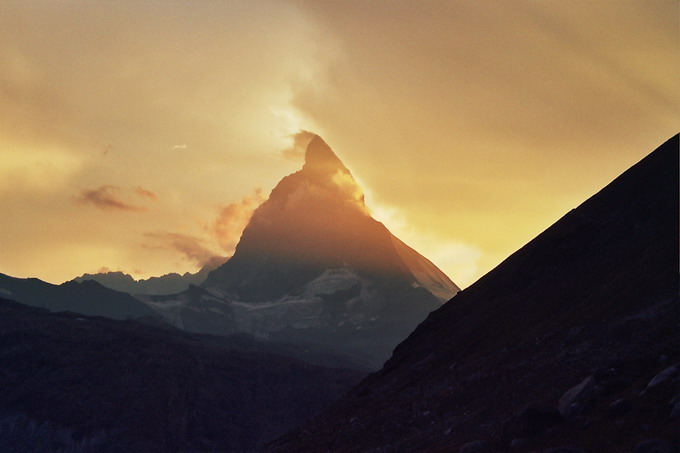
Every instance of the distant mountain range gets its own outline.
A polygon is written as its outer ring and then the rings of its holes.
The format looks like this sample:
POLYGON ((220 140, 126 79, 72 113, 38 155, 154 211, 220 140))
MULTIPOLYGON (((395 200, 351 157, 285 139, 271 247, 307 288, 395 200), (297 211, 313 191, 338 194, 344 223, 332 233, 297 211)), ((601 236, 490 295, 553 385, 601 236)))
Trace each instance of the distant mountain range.
POLYGON ((53 312, 68 311, 93 316, 102 316, 114 319, 122 319, 146 317, 159 317, 152 309, 129 294, 109 289, 94 281, 88 281, 78 282, 72 281, 57 285, 50 284, 35 278, 22 279, 0 274, 0 296, 17 301, 30 306, 45 308, 53 312))
POLYGON ((81 282, 89 280, 95 281, 108 288, 131 294, 148 294, 163 295, 176 294, 187 290, 190 285, 199 285, 203 283, 210 272, 225 262, 229 258, 219 257, 214 257, 197 272, 192 274, 188 272, 183 274, 171 273, 158 277, 136 280, 130 275, 119 271, 115 272, 105 272, 94 274, 85 274, 74 279, 75 282, 81 282))
POLYGON ((381 371, 372 374, 325 414, 270 446, 270 450, 280 452, 416 451, 585 453, 606 452, 680 452, 678 423, 680 416, 680 355, 678 340, 680 314, 678 260, 679 216, 678 139, 676 135, 579 207, 575 209, 444 306, 431 314, 394 352, 381 371))

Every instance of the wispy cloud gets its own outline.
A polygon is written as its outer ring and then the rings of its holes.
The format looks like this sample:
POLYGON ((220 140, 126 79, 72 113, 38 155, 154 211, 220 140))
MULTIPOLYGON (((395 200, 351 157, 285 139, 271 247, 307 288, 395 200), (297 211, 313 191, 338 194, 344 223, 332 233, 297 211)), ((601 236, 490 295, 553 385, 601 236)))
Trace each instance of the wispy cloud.
POLYGON ((220 246, 228 253, 232 254, 240 238, 241 234, 248 223, 254 211, 265 199, 261 189, 257 188, 252 196, 245 196, 240 202, 232 203, 221 208, 211 230, 220 246))
POLYGON ((125 200, 123 190, 119 187, 108 185, 104 185, 94 189, 83 189, 75 201, 80 204, 88 204, 104 210, 114 210, 137 211, 141 211, 146 208, 133 204, 125 200))
POLYGON ((285 158, 291 160, 299 160, 304 159, 307 146, 316 135, 314 133, 304 130, 300 130, 300 131, 289 136, 292 140, 291 146, 282 150, 281 155, 285 158))
MULTIPOLYGON (((213 268, 225 262, 228 256, 232 256, 244 229, 248 223, 254 211, 265 199, 261 189, 256 189, 252 195, 246 196, 239 201, 220 207, 214 220, 205 226, 200 233, 190 234, 167 231, 148 231, 143 234, 144 239, 142 246, 147 249, 167 250, 180 254, 183 259, 200 267, 208 266, 213 268)), ((147 196, 142 189, 137 187, 136 191, 140 197, 147 196)))
POLYGON ((91 205, 103 210, 145 211, 147 208, 129 200, 134 198, 138 199, 153 200, 157 200, 156 194, 151 191, 140 186, 133 189, 127 189, 112 185, 103 185, 93 189, 83 189, 80 193, 74 200, 77 204, 91 205))
POLYGON ((156 194, 153 192, 140 186, 137 186, 134 190, 137 195, 141 198, 145 198, 150 200, 157 201, 158 198, 156 194))
POLYGON ((201 267, 208 263, 212 263, 216 255, 212 250, 208 248, 204 240, 194 236, 179 233, 165 232, 145 232, 144 237, 151 241, 142 245, 147 248, 157 248, 176 251, 181 253, 187 261, 193 262, 201 267))

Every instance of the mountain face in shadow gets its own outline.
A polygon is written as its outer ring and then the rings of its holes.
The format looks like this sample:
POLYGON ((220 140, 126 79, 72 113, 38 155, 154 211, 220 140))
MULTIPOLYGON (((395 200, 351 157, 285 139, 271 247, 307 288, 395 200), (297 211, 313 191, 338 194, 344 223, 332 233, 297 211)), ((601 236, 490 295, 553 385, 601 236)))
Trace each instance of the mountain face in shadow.
POLYGON ((677 423, 680 415, 678 329, 680 306, 678 298, 678 135, 674 137, 580 206, 575 209, 451 301, 432 313, 394 352, 381 371, 371 375, 329 412, 269 447, 280 452, 325 451, 549 451, 553 448, 569 446, 572 453, 615 451, 679 451, 677 423))
POLYGON ((115 319, 137 318, 151 316, 158 316, 152 309, 129 294, 109 289, 94 281, 77 282, 73 281, 67 282, 60 285, 54 285, 34 278, 22 279, 0 274, 0 296, 12 299, 27 305, 45 308, 53 312, 68 311, 94 316, 102 316, 115 319))
MULTIPOLYGON (((289 430, 324 409, 365 375, 361 372, 308 364, 290 357, 300 352, 284 345, 277 348, 286 355, 271 354, 269 346, 244 338, 209 337, 143 324, 130 320, 120 321, 71 313, 56 313, 0 299, 0 449, 4 452, 145 452, 212 451, 249 452, 289 430)), ((327 359, 316 357, 320 363, 327 359)))
POLYGON ((143 299, 177 326, 200 332, 219 333, 219 329, 247 332, 262 338, 331 347, 340 352, 360 356, 380 366, 398 343, 406 337, 428 314, 454 295, 460 289, 433 264, 392 235, 385 226, 372 218, 365 205, 362 192, 349 171, 321 138, 317 136, 308 144, 303 169, 281 180, 267 200, 254 212, 231 259, 210 273, 203 284, 204 294, 195 289, 175 297, 150 298, 143 299))

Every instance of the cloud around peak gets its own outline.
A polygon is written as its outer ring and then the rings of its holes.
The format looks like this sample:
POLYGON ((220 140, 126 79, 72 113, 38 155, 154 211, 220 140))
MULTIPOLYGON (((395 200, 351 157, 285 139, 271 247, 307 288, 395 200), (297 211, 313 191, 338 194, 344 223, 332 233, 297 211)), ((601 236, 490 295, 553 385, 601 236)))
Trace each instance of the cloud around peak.
POLYGON ((212 228, 212 232, 215 238, 224 251, 230 254, 234 252, 235 248, 239 241, 242 233, 256 208, 266 200, 261 189, 257 188, 252 196, 244 196, 240 202, 234 202, 220 208, 218 215, 213 224, 212 228))
POLYGON ((288 136, 292 141, 291 146, 282 150, 281 154, 285 159, 297 161, 304 159, 307 147, 312 140, 318 135, 314 133, 306 130, 301 130, 288 136))

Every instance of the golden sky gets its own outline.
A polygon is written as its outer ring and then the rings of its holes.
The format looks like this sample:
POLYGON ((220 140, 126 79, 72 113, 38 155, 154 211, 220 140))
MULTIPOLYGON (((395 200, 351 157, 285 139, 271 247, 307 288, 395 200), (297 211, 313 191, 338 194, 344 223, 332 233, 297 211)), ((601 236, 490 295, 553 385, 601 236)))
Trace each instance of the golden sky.
POLYGON ((139 277, 195 270, 212 255, 230 255, 249 214, 282 177, 302 167, 291 135, 302 129, 320 134, 364 187, 368 209, 400 238, 436 263, 460 286, 464 288, 679 130, 679 9, 678 0, 412 1, 70 1, 4 0, 0 7, 0 272, 21 277, 35 276, 56 283, 103 268, 125 271, 139 277))

